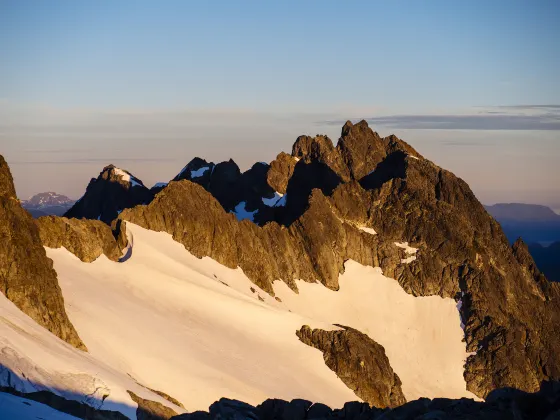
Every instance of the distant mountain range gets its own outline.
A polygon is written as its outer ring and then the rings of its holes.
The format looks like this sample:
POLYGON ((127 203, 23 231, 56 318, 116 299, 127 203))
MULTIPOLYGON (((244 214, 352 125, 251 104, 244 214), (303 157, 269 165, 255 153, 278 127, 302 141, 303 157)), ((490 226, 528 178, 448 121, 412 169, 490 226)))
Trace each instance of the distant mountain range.
POLYGON ((528 246, 530 252, 540 270, 551 280, 560 281, 560 216, 548 207, 541 205, 517 203, 501 203, 489 206, 485 206, 486 210, 500 223, 509 241, 513 243, 520 236, 528 246))
POLYGON ((21 203, 22 207, 29 211, 33 217, 37 218, 42 216, 51 215, 61 216, 62 215, 71 208, 75 201, 64 195, 58 194, 54 192, 43 192, 35 195, 27 200, 22 200, 21 203))

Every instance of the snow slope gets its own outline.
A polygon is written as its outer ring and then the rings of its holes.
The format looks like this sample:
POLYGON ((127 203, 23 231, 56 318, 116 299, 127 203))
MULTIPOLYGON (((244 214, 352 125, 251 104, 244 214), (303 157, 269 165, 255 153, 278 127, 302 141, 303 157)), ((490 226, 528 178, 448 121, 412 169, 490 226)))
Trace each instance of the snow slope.
POLYGON ((42 327, 22 312, 2 294, 0 294, 0 386, 8 386, 24 393, 44 390, 52 392, 64 398, 79 401, 104 410, 120 411, 131 418, 135 419, 136 405, 126 391, 130 390, 143 398, 154 400, 170 407, 179 412, 180 408, 174 406, 156 394, 139 385, 124 371, 116 370, 91 354, 80 351, 61 340, 42 327))
POLYGON ((64 249, 47 249, 48 256, 53 259, 69 317, 92 356, 105 362, 117 371, 127 373, 144 385, 167 393, 182 402, 188 410, 207 409, 210 404, 224 396, 257 404, 270 397, 292 399, 297 397, 326 403, 335 408, 357 398, 324 363, 322 353, 300 342, 295 333, 304 324, 331 330, 333 325, 309 319, 275 306, 277 302, 250 282, 240 269, 229 269, 208 258, 198 259, 190 254, 168 234, 149 231, 128 223, 127 230, 133 237, 134 244, 130 258, 124 263, 115 263, 102 256, 92 263, 84 263, 64 249), (258 301, 259 294, 266 302, 258 301))
POLYGON ((324 363, 322 353, 300 342, 295 333, 303 324, 315 328, 334 329, 333 323, 349 325, 365 333, 384 346, 392 366, 403 382, 403 391, 409 400, 421 397, 474 397, 466 388, 462 375, 466 351, 455 301, 436 297, 414 297, 405 293, 395 280, 384 277, 379 269, 348 261, 340 278, 340 290, 335 292, 319 284, 297 282, 299 293, 294 293, 281 281, 273 283, 279 302, 250 282, 240 269, 229 269, 208 258, 197 259, 165 233, 149 231, 129 223, 126 228, 133 246, 123 263, 112 262, 103 255, 92 263, 84 263, 65 249, 45 249, 54 262, 69 317, 90 352, 80 352, 47 332, 0 294, 0 363, 18 375, 9 377, 0 369, 0 384, 13 386, 23 392, 48 389, 65 397, 99 405, 104 395, 103 409, 119 410, 133 419, 136 406, 125 390, 130 390, 143 398, 154 400, 180 410, 140 385, 165 392, 182 402, 188 410, 207 409, 210 404, 222 397, 234 398, 256 404, 273 397, 285 399, 302 398, 338 407, 357 398, 324 363))
POLYGON ((392 367, 401 379, 403 392, 408 401, 422 397, 478 398, 467 390, 463 376, 464 364, 467 356, 460 316, 454 300, 437 296, 415 297, 406 293, 395 280, 383 276, 381 269, 363 266, 353 260, 345 263, 345 272, 339 278, 339 291, 334 291, 326 288, 320 284, 297 281, 299 293, 295 293, 280 281, 274 283, 275 292, 285 305, 293 311, 317 320, 351 326, 367 334, 384 347, 392 367))

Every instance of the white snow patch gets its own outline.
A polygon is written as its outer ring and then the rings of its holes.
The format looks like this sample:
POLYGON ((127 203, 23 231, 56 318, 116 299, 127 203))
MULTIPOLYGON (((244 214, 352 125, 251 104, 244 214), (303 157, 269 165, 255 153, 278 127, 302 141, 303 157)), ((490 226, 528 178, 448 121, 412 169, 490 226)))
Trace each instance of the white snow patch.
POLYGON ((262 200, 265 205, 269 207, 275 207, 282 198, 284 194, 274 191, 274 196, 271 198, 267 198, 263 197, 262 200))
POLYGON ((407 264, 417 259, 415 255, 418 250, 417 248, 410 247, 407 242, 395 242, 394 244, 398 247, 404 249, 405 253, 409 255, 407 258, 401 259, 401 263, 405 263, 407 264))
POLYGON ((339 278, 340 289, 334 292, 320 284, 297 281, 298 295, 289 289, 285 283, 279 281, 274 283, 275 293, 290 310, 317 320, 351 326, 367 334, 384 347, 391 365, 402 381, 402 389, 408 401, 422 397, 477 398, 467 390, 463 376, 464 364, 467 356, 466 345, 463 341, 464 334, 457 321, 458 313, 453 299, 436 296, 417 297, 407 294, 395 280, 383 276, 381 269, 363 266, 352 260, 345 264, 345 271, 339 278))
POLYGON ((56 410, 48 406, 35 401, 23 398, 3 392, 0 392, 0 419, 11 420, 36 420, 40 419, 57 420, 78 420, 78 418, 56 410))
POLYGON ((363 226, 359 226, 359 229, 372 235, 376 235, 376 231, 374 229, 367 227, 363 226))
POLYGON ((131 175, 127 172, 119 168, 113 168, 114 171, 122 180, 130 183, 132 187, 139 186, 143 186, 143 185, 138 179, 131 175))
POLYGON ((276 201, 275 207, 282 207, 286 205, 288 196, 287 193, 283 195, 282 196, 277 202, 276 201))
POLYGON ((233 211, 229 212, 234 214, 236 214, 235 215, 239 221, 247 219, 253 222, 254 220, 254 215, 259 211, 257 210, 252 211, 252 212, 245 209, 246 203, 247 202, 243 201, 239 203, 238 203, 233 211))
MULTIPOLYGON (((300 342, 294 332, 304 325, 331 330, 337 328, 330 324, 310 319, 282 308, 280 303, 250 282, 241 269, 229 269, 207 257, 199 259, 189 253, 167 233, 149 231, 127 222, 127 231, 134 239, 132 255, 125 263, 114 263, 102 255, 92 263, 84 263, 63 248, 47 249, 47 254, 54 262, 69 317, 89 350, 88 356, 105 362, 116 372, 127 372, 146 386, 168 393, 183 403, 188 410, 207 409, 210 404, 222 397, 233 398, 255 404, 272 397, 285 399, 302 398, 338 407, 357 398, 325 364, 321 352, 300 342)), ((112 390, 112 385, 101 371, 99 376, 112 390)), ((60 359, 61 363, 67 359, 63 354, 60 359)), ((65 370, 73 371, 71 363, 65 370)))
POLYGON ((407 155, 411 158, 417 160, 419 160, 419 158, 415 156, 411 155, 407 155))
POLYGON ((203 175, 206 171, 210 169, 208 166, 204 166, 206 167, 202 167, 197 170, 191 170, 191 179, 203 176, 203 175))
POLYGON ((154 184, 152 188, 160 188, 160 187, 162 188, 167 186, 169 184, 166 182, 159 182, 155 184, 154 184))

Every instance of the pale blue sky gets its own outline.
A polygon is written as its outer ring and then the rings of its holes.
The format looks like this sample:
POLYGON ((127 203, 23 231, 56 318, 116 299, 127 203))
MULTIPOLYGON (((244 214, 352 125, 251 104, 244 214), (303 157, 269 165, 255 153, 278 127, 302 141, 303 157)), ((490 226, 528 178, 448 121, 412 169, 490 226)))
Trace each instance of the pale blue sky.
POLYGON ((288 150, 298 134, 324 132, 337 141, 340 120, 367 118, 380 134, 398 133, 427 156, 466 179, 482 200, 537 201, 560 207, 560 175, 555 165, 560 157, 560 2, 553 0, 431 1, 238 1, 205 2, 183 1, 56 1, 0 0, 0 150, 12 165, 18 191, 22 197, 47 189, 78 196, 106 163, 114 162, 133 170, 148 183, 171 178, 195 153, 216 161, 231 156, 244 168, 257 160, 271 160, 279 150, 288 150), (43 177, 32 176, 39 163, 43 177), (527 176, 514 170, 526 167, 527 176))

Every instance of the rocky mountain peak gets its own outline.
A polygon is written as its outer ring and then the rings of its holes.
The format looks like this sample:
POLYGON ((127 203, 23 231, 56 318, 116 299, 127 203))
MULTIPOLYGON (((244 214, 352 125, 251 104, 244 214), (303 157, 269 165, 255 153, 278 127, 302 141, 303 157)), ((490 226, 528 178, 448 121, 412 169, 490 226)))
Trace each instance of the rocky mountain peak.
POLYGON ((379 135, 370 128, 365 120, 353 124, 349 121, 343 126, 340 139, 337 144, 337 150, 349 171, 350 178, 358 180, 372 171, 375 167, 387 154, 383 143, 379 135))
POLYGON ((194 180, 198 183, 208 183, 211 177, 212 171, 215 166, 214 162, 208 162, 204 159, 195 156, 173 179, 173 181, 183 180, 181 179, 194 180))
POLYGON ((3 156, 0 155, 0 196, 11 197, 16 198, 16 193, 14 185, 12 176, 9 168, 3 156))
POLYGON ((44 193, 39 193, 33 196, 28 200, 23 200, 22 205, 29 207, 39 208, 41 207, 66 205, 74 202, 75 201, 64 195, 53 192, 42 192, 44 193))
POLYGON ((98 177, 92 178, 87 187, 84 195, 63 215, 69 218, 83 218, 100 220, 109 225, 123 209, 151 201, 153 194, 140 180, 129 172, 119 168, 111 164, 103 168, 98 177))
POLYGON ((321 160, 324 159, 334 151, 334 147, 331 139, 323 135, 319 135, 312 137, 306 135, 302 135, 297 138, 292 148, 292 156, 301 159, 317 159, 321 160))
POLYGON ((121 184, 127 188, 136 187, 144 187, 144 185, 141 180, 140 180, 127 171, 119 168, 112 164, 104 167, 97 179, 102 179, 109 182, 113 182, 121 184))

